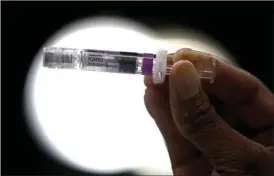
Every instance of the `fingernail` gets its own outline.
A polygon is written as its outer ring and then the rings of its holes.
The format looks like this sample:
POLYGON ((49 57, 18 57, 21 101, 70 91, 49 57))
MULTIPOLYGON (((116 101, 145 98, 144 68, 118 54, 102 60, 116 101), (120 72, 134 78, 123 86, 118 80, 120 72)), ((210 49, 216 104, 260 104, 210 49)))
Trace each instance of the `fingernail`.
POLYGON ((200 78, 198 74, 195 69, 194 65, 190 62, 186 60, 183 60, 179 61, 173 66, 171 74, 171 78, 172 84, 175 88, 177 92, 181 98, 182 99, 186 100, 191 98, 198 94, 200 86, 200 78))

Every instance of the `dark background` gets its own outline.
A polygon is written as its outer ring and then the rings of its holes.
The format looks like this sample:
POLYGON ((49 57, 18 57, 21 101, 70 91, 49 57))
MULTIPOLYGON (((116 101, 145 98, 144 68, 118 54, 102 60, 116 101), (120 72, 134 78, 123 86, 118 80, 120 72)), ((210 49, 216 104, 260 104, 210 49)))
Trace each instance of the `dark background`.
MULTIPOLYGON (((80 2, 1 2, 2 30, 2 69, 2 127, 2 170, 3 174, 22 175, 37 174, 41 175, 46 174, 50 175, 55 174, 70 174, 77 175, 81 172, 74 171, 53 161, 50 157, 46 155, 37 148, 29 135, 24 121, 25 117, 22 104, 23 92, 22 92, 27 72, 36 53, 48 38, 64 25, 75 20, 90 16, 99 15, 118 15, 122 17, 132 18, 145 24, 152 28, 174 24, 197 29, 210 35, 221 42, 232 55, 237 58, 238 62, 242 67, 258 77, 268 87, 273 90, 273 8, 272 2, 191 2, 113 2, 80 2)), ((130 172, 124 174, 128 176, 130 172)))

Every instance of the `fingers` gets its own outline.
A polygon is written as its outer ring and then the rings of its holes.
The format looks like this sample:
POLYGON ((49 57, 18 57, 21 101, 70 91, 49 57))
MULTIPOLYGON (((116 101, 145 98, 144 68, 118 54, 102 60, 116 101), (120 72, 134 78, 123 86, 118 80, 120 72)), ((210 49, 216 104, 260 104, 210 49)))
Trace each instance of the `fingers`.
MULTIPOLYGON (((203 87, 206 92, 216 95, 218 98, 227 104, 238 104, 239 102, 246 101, 247 97, 254 94, 256 92, 259 85, 257 80, 249 74, 240 70, 232 65, 227 63, 220 60, 217 60, 215 71, 215 80, 214 85, 210 85, 207 80, 203 82, 203 87), (242 91, 242 94, 239 95, 239 91, 242 91)), ((181 60, 187 60, 191 62, 195 65, 202 64, 200 63, 211 61, 214 57, 214 56, 197 51, 188 49, 182 49, 177 51, 175 55, 177 55, 173 59, 175 63, 181 60)))
POLYGON ((186 140, 179 132, 175 126, 171 113, 169 103, 169 95, 164 93, 162 90, 155 88, 151 87, 146 89, 145 96, 144 98, 146 107, 149 113, 154 119, 164 138, 166 142, 167 147, 170 157, 174 174, 174 175, 199 176, 203 176, 211 172, 211 165, 204 156, 201 156, 201 152, 197 151, 193 144, 186 140), (201 168, 198 171, 197 168, 201 168))
POLYGON ((170 93, 170 100, 171 110, 176 127, 184 137, 190 141, 207 156, 212 159, 212 162, 219 173, 246 174, 261 173, 263 167, 261 164, 263 159, 268 154, 266 148, 246 138, 235 131, 227 124, 222 120, 211 105, 206 94, 205 94, 201 88, 201 82, 199 76, 191 62, 187 61, 179 61, 174 65, 170 75, 169 85, 170 93), (246 168, 246 163, 250 163, 255 164, 255 170, 250 170, 250 168, 246 168))
MULTIPOLYGON (((274 99, 273 94, 258 81, 255 77, 248 73, 226 62, 219 60, 217 60, 215 71, 215 80, 214 84, 211 84, 207 81, 202 80, 202 86, 205 92, 216 96, 228 106, 232 112, 236 112, 236 116, 240 117, 247 124, 252 128, 257 128, 261 127, 266 126, 274 122, 274 99)), ((189 49, 181 49, 175 53, 173 59, 175 63, 181 60, 187 60, 191 61, 195 65, 200 65, 209 61, 213 59, 214 56, 197 51, 189 49)))
POLYGON ((254 138, 253 136, 253 140, 261 144, 262 144, 267 147, 272 146, 274 146, 273 144, 274 142, 274 129, 273 127, 271 128, 266 129, 261 132, 259 132, 254 138))
POLYGON ((169 87, 168 89, 169 82, 168 84, 169 77, 167 76, 166 75, 164 83, 160 84, 154 84, 152 80, 152 77, 150 76, 145 76, 144 79, 144 83, 147 88, 152 88, 161 90, 165 92, 168 92, 169 87))

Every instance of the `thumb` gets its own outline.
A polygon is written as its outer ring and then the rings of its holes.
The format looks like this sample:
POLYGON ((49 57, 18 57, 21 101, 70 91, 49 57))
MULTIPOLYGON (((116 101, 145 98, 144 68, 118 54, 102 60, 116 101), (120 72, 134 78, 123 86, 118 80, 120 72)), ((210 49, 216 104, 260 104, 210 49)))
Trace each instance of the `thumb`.
POLYGON ((265 147, 248 139, 234 130, 215 112, 214 108, 210 103, 208 98, 201 88, 200 78, 193 65, 191 62, 185 60, 181 60, 174 65, 171 72, 169 81, 171 110, 176 126, 181 134, 190 141, 211 160, 215 168, 219 173, 238 174, 252 174, 257 173, 261 174, 265 168, 265 159, 269 157, 265 147))

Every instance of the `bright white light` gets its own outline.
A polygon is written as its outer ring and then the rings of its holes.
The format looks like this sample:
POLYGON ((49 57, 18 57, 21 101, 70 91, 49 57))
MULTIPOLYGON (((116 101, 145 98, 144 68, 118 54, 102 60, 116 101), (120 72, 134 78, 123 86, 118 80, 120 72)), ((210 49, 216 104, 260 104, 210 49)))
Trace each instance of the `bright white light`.
MULTIPOLYGON (((156 174, 166 174, 171 173, 169 158, 161 135, 145 108, 143 100, 145 87, 143 83, 143 77, 134 75, 111 74, 81 71, 61 70, 49 70, 41 67, 41 54, 37 54, 37 64, 30 73, 32 77, 28 81, 27 99, 30 104, 27 108, 32 111, 30 123, 40 141, 46 150, 54 154, 56 158, 60 159, 67 164, 83 169, 105 172, 120 171, 126 169, 132 169, 138 171, 148 170, 157 170, 156 174)), ((107 21, 95 26, 92 19, 88 24, 81 28, 81 25, 77 24, 79 28, 65 35, 59 34, 59 38, 52 39, 52 45, 56 46, 76 48, 89 48, 144 52, 155 52, 158 48, 158 42, 150 36, 137 32, 140 27, 134 31, 123 20, 124 26, 107 25, 107 21)))
MULTIPOLYGON (((142 76, 91 72, 85 71, 63 70, 50 70, 41 67, 41 53, 39 53, 29 74, 26 89, 26 108, 29 115, 29 123, 38 142, 36 142, 57 159, 68 165, 85 170, 90 171, 111 172, 129 169, 145 174, 172 174, 169 157, 161 135, 152 119, 147 112, 144 105, 143 99, 145 87, 142 76)), ((49 41, 48 45, 73 48, 85 48, 142 52, 154 52, 161 47, 165 46, 170 50, 176 50, 185 46, 182 42, 178 43, 157 38, 147 29, 137 24, 123 20, 115 19, 100 19, 87 20, 68 26, 70 29, 63 30, 49 41)), ((203 49, 201 45, 196 49, 203 49)))

